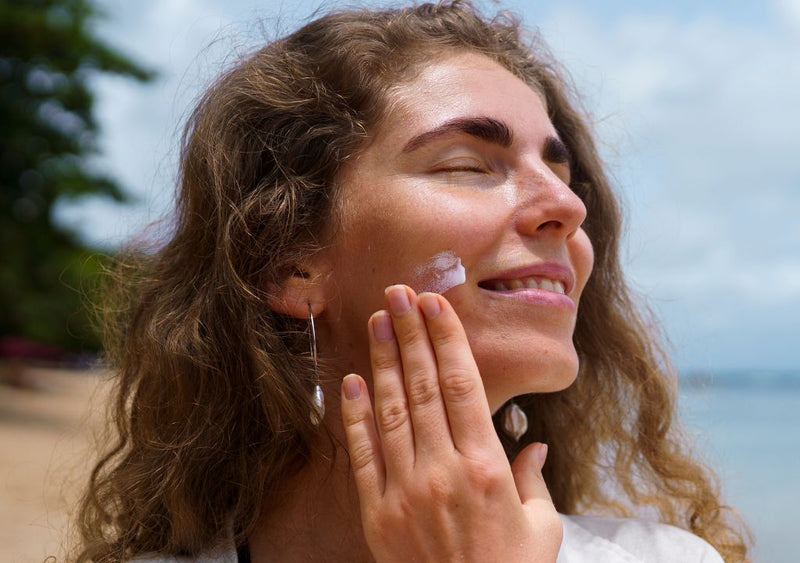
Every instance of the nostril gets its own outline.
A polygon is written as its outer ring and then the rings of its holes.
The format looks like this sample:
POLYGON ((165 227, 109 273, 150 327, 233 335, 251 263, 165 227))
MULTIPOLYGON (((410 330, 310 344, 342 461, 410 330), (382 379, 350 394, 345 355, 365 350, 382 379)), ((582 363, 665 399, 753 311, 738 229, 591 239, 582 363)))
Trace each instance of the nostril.
POLYGON ((543 231, 552 229, 557 230, 563 227, 563 223, 559 221, 555 220, 550 220, 544 222, 537 227, 537 231, 543 231))

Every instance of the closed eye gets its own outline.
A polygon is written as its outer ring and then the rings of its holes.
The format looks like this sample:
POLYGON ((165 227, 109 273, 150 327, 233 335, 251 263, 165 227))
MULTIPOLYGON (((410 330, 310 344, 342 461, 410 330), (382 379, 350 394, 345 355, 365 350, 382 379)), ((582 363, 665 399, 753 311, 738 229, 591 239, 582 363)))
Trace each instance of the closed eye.
POLYGON ((572 157, 571 152, 567 146, 559 139, 553 136, 549 136, 546 140, 544 145, 542 157, 544 160, 556 164, 566 164, 571 167, 572 161, 572 157))
POLYGON ((461 172, 468 173, 490 173, 491 171, 484 160, 470 157, 458 157, 448 159, 440 162, 432 168, 432 173, 457 173, 461 172))
POLYGON ((561 179, 565 184, 569 185, 571 181, 571 176, 573 160, 570 150, 561 140, 553 136, 549 136, 546 140, 543 148, 542 157, 545 162, 549 163, 550 167, 561 179))
POLYGON ((483 168, 476 166, 449 166, 434 170, 434 173, 458 173, 462 172, 469 173, 488 173, 488 171, 483 168))

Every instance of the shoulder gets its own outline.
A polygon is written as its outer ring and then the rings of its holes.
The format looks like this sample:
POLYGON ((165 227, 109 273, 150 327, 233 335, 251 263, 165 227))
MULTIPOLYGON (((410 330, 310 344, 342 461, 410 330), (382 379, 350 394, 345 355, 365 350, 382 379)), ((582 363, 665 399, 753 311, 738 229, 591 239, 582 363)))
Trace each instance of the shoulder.
POLYGON ((625 518, 611 518, 592 516, 561 516, 564 527, 564 538, 557 563, 580 563, 586 561, 603 561, 609 563, 632 563, 636 562, 665 563, 679 561, 689 563, 723 563, 721 556, 712 546, 702 539, 687 531, 673 526, 639 519, 625 518))

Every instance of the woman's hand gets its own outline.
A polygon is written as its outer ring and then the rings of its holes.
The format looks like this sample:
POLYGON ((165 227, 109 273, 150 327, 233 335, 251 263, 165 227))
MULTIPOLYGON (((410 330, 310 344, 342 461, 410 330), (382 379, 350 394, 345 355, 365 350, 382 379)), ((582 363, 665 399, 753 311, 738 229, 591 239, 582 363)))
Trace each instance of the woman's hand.
POLYGON ((342 411, 351 462, 359 495, 363 525, 367 542, 377 561, 452 561, 555 562, 562 538, 561 524, 541 474, 547 446, 535 443, 524 450, 510 467, 494 429, 483 385, 460 321, 448 301, 438 294, 416 294, 406 286, 392 286, 386 291, 387 310, 374 313, 369 322, 374 400, 373 409, 364 380, 351 373, 343 380, 342 411))

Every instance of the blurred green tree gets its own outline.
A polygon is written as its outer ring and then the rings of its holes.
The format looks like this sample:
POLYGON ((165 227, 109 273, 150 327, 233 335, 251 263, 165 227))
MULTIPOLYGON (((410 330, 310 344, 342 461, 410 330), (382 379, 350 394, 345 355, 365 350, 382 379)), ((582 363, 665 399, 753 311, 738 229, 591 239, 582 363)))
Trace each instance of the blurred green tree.
POLYGON ((92 27, 102 14, 90 0, 0 0, 0 308, 0 337, 13 335, 75 351, 98 347, 84 303, 85 288, 95 279, 102 259, 71 232, 53 221, 52 210, 57 199, 102 195, 123 202, 126 198, 116 181, 92 168, 89 157, 98 153, 98 125, 92 114, 94 99, 88 83, 93 73, 109 72, 143 81, 151 80, 153 72, 143 68, 94 36, 92 27))

